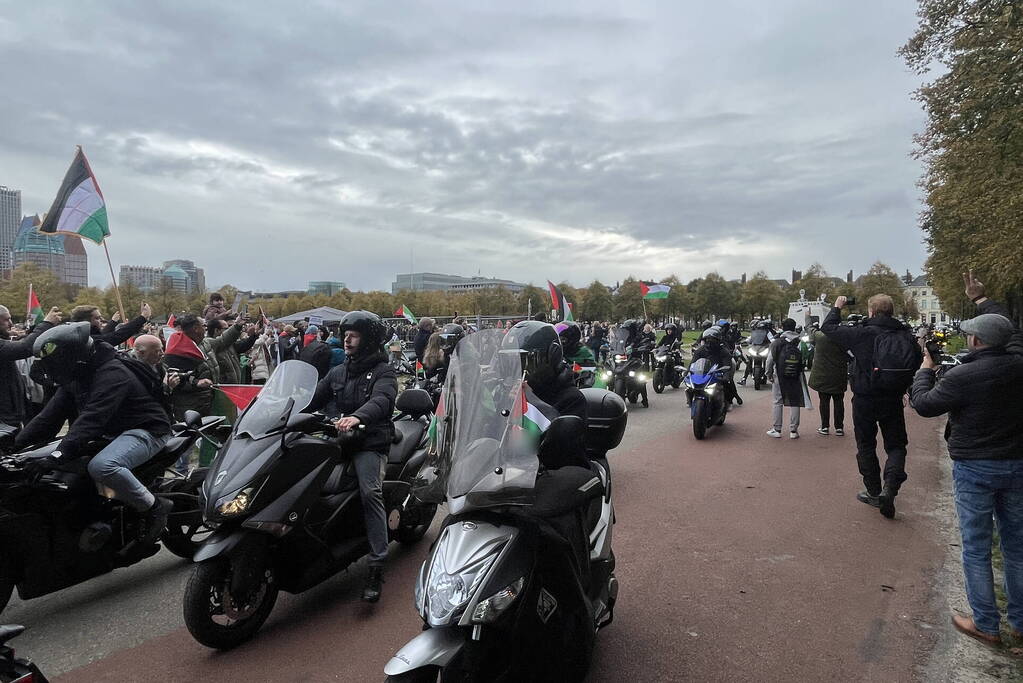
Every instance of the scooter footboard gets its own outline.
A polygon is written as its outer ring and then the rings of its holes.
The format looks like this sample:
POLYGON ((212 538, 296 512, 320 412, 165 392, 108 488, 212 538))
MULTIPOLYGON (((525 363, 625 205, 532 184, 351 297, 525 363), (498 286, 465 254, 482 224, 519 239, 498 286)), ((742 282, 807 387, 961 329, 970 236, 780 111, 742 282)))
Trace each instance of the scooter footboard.
POLYGON ((443 667, 453 660, 465 646, 465 635, 462 629, 448 627, 427 629, 415 637, 398 651, 385 666, 384 673, 389 676, 399 675, 422 667, 433 666, 443 667))

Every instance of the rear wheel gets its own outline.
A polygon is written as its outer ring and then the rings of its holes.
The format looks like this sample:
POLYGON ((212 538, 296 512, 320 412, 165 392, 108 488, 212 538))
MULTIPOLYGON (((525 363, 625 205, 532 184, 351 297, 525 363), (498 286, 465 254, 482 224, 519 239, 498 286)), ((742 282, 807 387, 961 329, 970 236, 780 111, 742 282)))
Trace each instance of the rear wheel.
POLYGON ((659 394, 662 393, 665 387, 664 376, 664 372, 662 368, 659 368, 654 371, 652 381, 654 391, 659 394))
POLYGON ((416 543, 423 539, 431 525, 435 516, 438 505, 424 505, 417 506, 415 513, 415 518, 410 524, 399 527, 396 535, 398 542, 404 545, 411 545, 416 543))
POLYGON ((438 677, 439 671, 438 667, 432 666, 418 668, 411 671, 396 675, 385 677, 385 683, 436 683, 438 677))
POLYGON ((697 440, 701 440, 705 437, 707 426, 707 418, 706 414, 707 408, 706 400, 697 400, 694 407, 692 419, 693 423, 694 435, 697 440))
POLYGON ((195 565, 184 594, 184 622, 189 631, 198 642, 208 647, 221 650, 231 649, 250 639, 267 619, 277 599, 278 590, 273 570, 267 567, 263 572, 259 585, 244 598, 236 599, 229 594, 232 575, 230 564, 225 559, 219 558, 195 565))

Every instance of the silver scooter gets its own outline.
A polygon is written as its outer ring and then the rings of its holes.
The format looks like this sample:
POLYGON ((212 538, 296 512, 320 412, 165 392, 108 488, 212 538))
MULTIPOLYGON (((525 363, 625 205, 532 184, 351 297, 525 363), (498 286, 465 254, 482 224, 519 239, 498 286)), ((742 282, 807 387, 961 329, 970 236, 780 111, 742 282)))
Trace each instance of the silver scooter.
POLYGON ((589 668, 598 630, 611 623, 618 590, 611 540, 614 515, 610 472, 605 455, 620 443, 627 421, 626 403, 616 394, 600 389, 583 389, 588 405, 587 427, 578 416, 549 417, 551 409, 528 391, 518 350, 500 350, 501 334, 485 330, 462 339, 453 354, 438 413, 436 475, 432 488, 418 488, 416 495, 427 501, 447 502, 449 514, 415 585, 415 603, 425 624, 422 632, 399 650, 385 667, 387 682, 466 681, 581 681, 589 668), (588 466, 569 465, 547 470, 540 466, 576 448, 588 466), (535 428, 547 428, 538 440, 535 428))

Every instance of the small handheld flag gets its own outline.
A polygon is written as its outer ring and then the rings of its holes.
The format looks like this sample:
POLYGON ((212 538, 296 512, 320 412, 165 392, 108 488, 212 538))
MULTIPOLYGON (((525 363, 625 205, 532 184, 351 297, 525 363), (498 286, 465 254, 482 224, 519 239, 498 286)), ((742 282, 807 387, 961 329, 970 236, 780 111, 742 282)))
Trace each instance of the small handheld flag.
POLYGON ((568 322, 575 320, 572 311, 572 307, 558 287, 550 281, 547 282, 550 293, 552 304, 552 309, 559 313, 561 320, 568 322))
POLYGON ((26 324, 37 324, 43 321, 44 315, 41 305, 33 289, 32 283, 30 284, 27 303, 26 324))
POLYGON ((395 312, 395 316, 402 316, 412 324, 417 324, 417 320, 407 306, 403 305, 395 312))

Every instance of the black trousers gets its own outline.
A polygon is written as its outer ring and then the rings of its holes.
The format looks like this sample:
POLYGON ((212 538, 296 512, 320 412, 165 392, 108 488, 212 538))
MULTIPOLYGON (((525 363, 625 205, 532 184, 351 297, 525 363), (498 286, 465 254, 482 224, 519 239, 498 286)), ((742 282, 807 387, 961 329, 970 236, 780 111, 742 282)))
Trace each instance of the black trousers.
POLYGON ((828 429, 830 425, 830 408, 829 404, 833 401, 834 407, 834 425, 836 429, 844 429, 844 393, 840 394, 829 394, 818 391, 821 426, 828 429))
POLYGON ((881 490, 883 483, 897 491, 907 477, 905 469, 907 438, 902 397, 879 397, 855 394, 853 398, 852 407, 857 453, 858 467, 868 493, 876 496, 881 490), (876 452, 878 428, 881 432, 887 457, 882 475, 880 463, 876 452))

